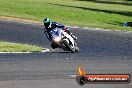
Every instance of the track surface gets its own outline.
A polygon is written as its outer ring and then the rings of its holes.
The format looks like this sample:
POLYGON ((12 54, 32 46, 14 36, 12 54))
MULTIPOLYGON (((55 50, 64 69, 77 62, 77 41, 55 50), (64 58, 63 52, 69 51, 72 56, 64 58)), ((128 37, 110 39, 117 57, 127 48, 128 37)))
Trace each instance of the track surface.
MULTIPOLYGON (((104 31, 92 30, 76 29, 72 29, 73 32, 78 38, 77 42, 80 48, 80 53, 74 53, 76 54, 60 51, 62 50, 57 50, 53 52, 42 53, 22 54, 0 54, 0 88, 75 88, 80 88, 80 87, 76 82, 74 78, 69 77, 69 75, 73 74, 77 74, 77 68, 81 65, 85 70, 86 68, 87 73, 128 73, 132 75, 132 41, 132 33, 126 33, 114 31, 104 31)), ((0 40, 7 41, 32 44, 38 45, 44 47, 50 48, 50 44, 45 37, 42 30, 43 26, 38 24, 26 24, 18 23, 14 22, 0 21, 0 40)), ((132 88, 132 84, 87 84, 81 87, 85 88, 132 88)))

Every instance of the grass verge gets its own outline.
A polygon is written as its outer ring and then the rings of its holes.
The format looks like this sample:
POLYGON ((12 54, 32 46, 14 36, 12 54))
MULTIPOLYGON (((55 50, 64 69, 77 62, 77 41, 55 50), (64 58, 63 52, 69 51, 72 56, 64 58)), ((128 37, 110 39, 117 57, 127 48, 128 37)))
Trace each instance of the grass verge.
POLYGON ((41 21, 45 17, 49 17, 56 21, 58 21, 65 24, 70 25, 78 26, 83 27, 85 26, 90 27, 97 27, 105 29, 122 30, 132 31, 132 28, 130 27, 122 27, 122 25, 121 25, 123 22, 132 21, 132 1, 130 0, 0 0, 0 15, 3 16, 12 16, 17 17, 26 18, 34 20, 41 21))
POLYGON ((20 52, 33 51, 42 51, 43 49, 44 48, 32 45, 23 44, 13 43, 0 41, 0 52, 20 52))

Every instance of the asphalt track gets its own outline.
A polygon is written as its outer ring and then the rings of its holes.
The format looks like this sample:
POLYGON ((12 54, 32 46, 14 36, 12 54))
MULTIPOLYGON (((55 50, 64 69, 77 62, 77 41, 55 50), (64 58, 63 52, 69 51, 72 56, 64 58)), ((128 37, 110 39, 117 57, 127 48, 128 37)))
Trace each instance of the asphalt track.
MULTIPOLYGON (((60 50, 56 50, 51 52, 43 53, 36 52, 29 54, 0 54, 0 88, 82 88, 132 88, 132 84, 87 84, 83 86, 79 86, 74 78, 73 78, 68 75, 72 75, 77 74, 77 70, 80 65, 86 70, 88 74, 91 73, 109 73, 107 74, 114 73, 124 73, 132 75, 132 33, 127 33, 116 31, 108 31, 90 30, 82 29, 74 28, 76 29, 72 29, 72 31, 78 38, 77 42, 80 48, 80 52, 78 53, 74 53, 64 52, 60 50)), ((50 44, 44 35, 42 30, 43 26, 38 24, 28 24, 18 23, 10 21, 0 21, 0 40, 7 41, 22 43, 32 44, 48 48, 50 48, 50 44)))

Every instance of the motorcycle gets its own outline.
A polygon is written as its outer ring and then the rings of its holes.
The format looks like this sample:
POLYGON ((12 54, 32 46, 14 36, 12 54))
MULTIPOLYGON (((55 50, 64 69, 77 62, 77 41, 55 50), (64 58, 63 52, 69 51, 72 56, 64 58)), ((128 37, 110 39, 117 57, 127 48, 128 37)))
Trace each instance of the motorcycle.
POLYGON ((60 29, 60 28, 56 28, 51 30, 52 38, 52 45, 51 43, 52 48, 59 48, 64 50, 65 51, 71 51, 72 53, 79 52, 79 47, 78 47, 76 42, 74 40, 68 33, 63 30, 60 29))

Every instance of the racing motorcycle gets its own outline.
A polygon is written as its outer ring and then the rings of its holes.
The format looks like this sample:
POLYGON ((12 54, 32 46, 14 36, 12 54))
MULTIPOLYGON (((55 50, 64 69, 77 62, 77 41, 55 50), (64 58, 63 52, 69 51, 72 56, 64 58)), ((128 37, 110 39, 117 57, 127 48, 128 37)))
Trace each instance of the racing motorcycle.
POLYGON ((72 53, 79 52, 79 47, 78 47, 76 42, 74 40, 68 33, 63 30, 60 29, 60 28, 56 28, 51 30, 52 34, 51 32, 52 36, 52 45, 51 43, 52 48, 59 48, 64 50, 65 51, 71 51, 72 53))

